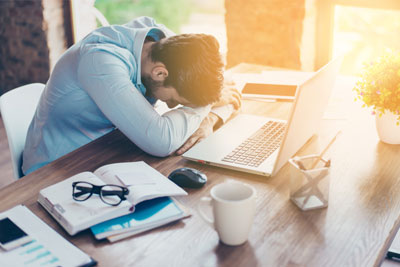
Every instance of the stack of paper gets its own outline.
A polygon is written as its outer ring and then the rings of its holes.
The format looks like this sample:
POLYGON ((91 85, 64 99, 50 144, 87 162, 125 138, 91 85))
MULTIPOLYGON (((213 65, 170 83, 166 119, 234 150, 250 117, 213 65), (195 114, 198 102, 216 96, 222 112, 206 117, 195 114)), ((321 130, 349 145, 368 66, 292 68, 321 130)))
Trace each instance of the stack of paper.
POLYGON ((101 239, 106 238, 112 242, 147 231, 185 217, 189 215, 179 203, 168 197, 163 197, 142 202, 137 205, 134 213, 109 220, 91 227, 91 230, 97 239, 101 239))

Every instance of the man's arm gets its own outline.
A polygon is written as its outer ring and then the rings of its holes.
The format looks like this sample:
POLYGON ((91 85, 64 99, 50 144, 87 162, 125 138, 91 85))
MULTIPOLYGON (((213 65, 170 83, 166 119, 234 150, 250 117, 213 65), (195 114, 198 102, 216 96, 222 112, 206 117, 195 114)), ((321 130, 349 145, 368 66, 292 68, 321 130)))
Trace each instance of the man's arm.
POLYGON ((80 62, 78 69, 78 78, 81 85, 91 97, 104 115, 123 133, 133 142, 143 150, 148 153, 157 156, 166 156, 175 151, 197 130, 200 124, 210 111, 210 107, 205 107, 192 109, 187 107, 172 110, 160 116, 131 82, 130 78, 134 66, 130 66, 130 61, 106 52, 100 51, 95 51, 84 55, 80 62))
POLYGON ((213 132, 214 127, 220 123, 222 123, 222 119, 218 117, 218 116, 211 112, 210 112, 207 117, 204 118, 199 127, 195 132, 176 152, 177 155, 181 155, 193 146, 208 136, 213 132))
POLYGON ((181 155, 193 146, 204 139, 211 134, 215 130, 219 128, 226 120, 234 114, 240 109, 241 103, 241 97, 240 93, 236 90, 232 84, 226 84, 219 101, 213 105, 217 110, 220 106, 223 110, 224 115, 218 116, 218 112, 211 111, 204 119, 201 123, 198 129, 189 138, 176 152, 177 155, 181 155))

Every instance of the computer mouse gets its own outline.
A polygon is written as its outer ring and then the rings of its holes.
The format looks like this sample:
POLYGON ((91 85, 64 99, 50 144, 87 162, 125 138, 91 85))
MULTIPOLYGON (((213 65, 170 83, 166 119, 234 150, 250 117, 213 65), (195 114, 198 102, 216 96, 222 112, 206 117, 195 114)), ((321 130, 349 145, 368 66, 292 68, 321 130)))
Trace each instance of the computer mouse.
POLYGON ((207 178, 205 174, 195 169, 191 168, 183 167, 185 168, 180 168, 173 171, 168 177, 170 180, 176 184, 181 187, 194 188, 199 188, 203 187, 206 183, 207 182, 207 178))

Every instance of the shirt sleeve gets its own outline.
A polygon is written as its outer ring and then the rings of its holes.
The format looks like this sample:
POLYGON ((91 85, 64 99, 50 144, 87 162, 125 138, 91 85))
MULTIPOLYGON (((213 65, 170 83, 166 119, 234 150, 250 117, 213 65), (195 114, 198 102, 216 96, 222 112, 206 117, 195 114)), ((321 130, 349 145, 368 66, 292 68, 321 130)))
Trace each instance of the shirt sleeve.
MULTIPOLYGON (((210 112, 214 114, 219 117, 222 121, 224 123, 228 122, 227 121, 232 115, 235 110, 232 104, 228 104, 228 105, 217 107, 213 107, 210 112)), ((163 114, 172 109, 169 109, 167 105, 163 102, 159 101, 158 100, 154 106, 154 107, 159 114, 163 114)))
POLYGON ((232 104, 228 104, 228 105, 217 107, 213 107, 211 110, 211 112, 218 116, 223 122, 224 123, 231 117, 234 111, 235 110, 233 105, 232 104))
POLYGON ((82 87, 89 95, 107 118, 125 135, 140 148, 146 152, 153 155, 162 157, 170 154, 176 150, 193 134, 210 110, 210 106, 195 108, 184 107, 169 111, 162 115, 156 112, 153 107, 138 90, 131 81, 132 70, 133 66, 126 61, 108 52, 102 51, 86 52, 80 60, 78 68, 78 79, 82 87))

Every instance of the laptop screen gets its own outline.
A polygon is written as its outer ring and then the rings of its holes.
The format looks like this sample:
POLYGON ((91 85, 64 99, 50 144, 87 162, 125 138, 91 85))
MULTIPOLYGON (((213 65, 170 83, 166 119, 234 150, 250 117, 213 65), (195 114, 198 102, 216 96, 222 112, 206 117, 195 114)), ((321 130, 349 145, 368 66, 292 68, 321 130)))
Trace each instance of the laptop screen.
POLYGON ((315 75, 301 85, 300 85, 297 91, 297 95, 293 104, 287 126, 287 131, 282 141, 282 145, 280 149, 274 169, 273 175, 308 141, 316 132, 328 103, 335 80, 340 68, 342 60, 342 57, 338 57, 327 64, 314 74, 315 75))

